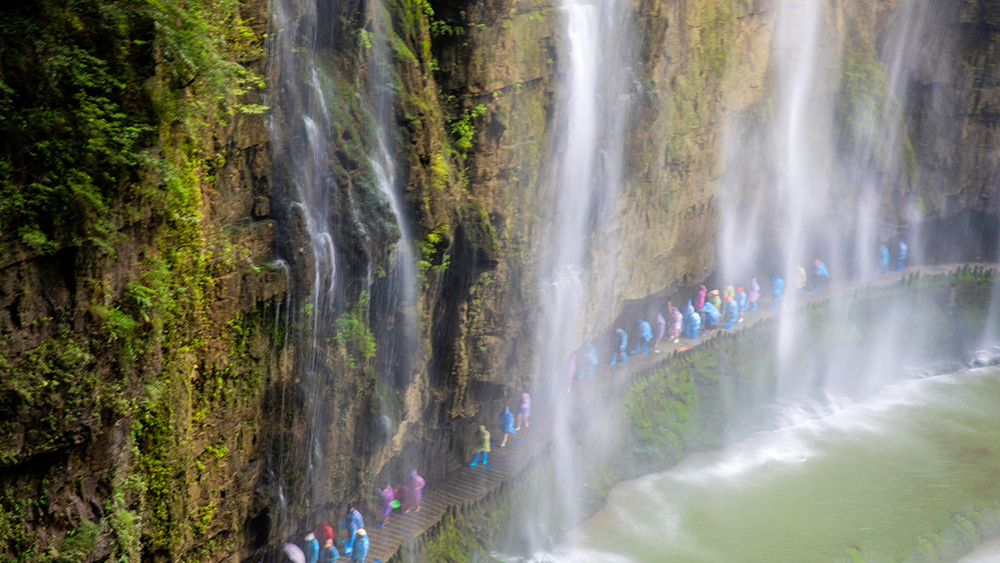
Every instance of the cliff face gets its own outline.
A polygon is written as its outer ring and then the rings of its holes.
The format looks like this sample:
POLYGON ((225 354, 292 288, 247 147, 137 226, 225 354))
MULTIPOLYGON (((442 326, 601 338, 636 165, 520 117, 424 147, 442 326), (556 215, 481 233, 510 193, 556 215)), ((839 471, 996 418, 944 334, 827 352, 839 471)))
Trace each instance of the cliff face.
MULTIPOLYGON (((467 431, 531 383, 556 197, 555 163, 565 147, 559 113, 567 64, 566 15, 556 2, 395 0, 383 4, 354 1, 316 4, 315 41, 305 38, 289 58, 313 48, 325 74, 335 141, 328 147, 329 219, 337 253, 336 296, 329 311, 314 311, 310 298, 317 257, 292 185, 286 144, 298 119, 282 105, 265 111, 252 73, 274 79, 289 61, 264 51, 269 5, 248 2, 167 2, 156 8, 117 12, 101 2, 4 8, 3 38, 45 36, 44 42, 1 50, 4 132, 0 195, 0 552, 9 558, 151 559, 241 560, 306 525, 331 502, 345 501, 410 467, 463 458, 467 431), (405 349, 395 263, 400 234, 388 203, 374 186, 371 98, 379 52, 388 53, 394 103, 387 128, 417 261, 416 350, 405 349), (322 474, 309 475, 304 461, 316 446, 326 455, 322 474), (35 68, 51 68, 55 82, 43 82, 35 68)), ((777 3, 727 0, 633 0, 615 12, 623 29, 603 98, 605 133, 622 128, 621 169, 605 164, 599 173, 613 180, 594 208, 582 336, 606 328, 630 302, 695 284, 717 268, 718 237, 723 214, 761 196, 751 184, 723 181, 747 170, 766 180, 776 171, 735 156, 733 139, 756 138, 763 153, 774 144, 777 3)), ((1000 18, 992 3, 967 0, 911 4, 854 0, 829 4, 820 44, 825 60, 814 96, 835 110, 821 127, 834 148, 829 226, 849 230, 858 186, 876 178, 880 237, 907 231, 922 220, 998 210, 996 49, 1000 18), (901 26, 913 20, 931 40, 904 44, 917 54, 892 62, 901 26)))
POLYGON ((253 69, 263 70, 256 34, 264 32, 265 3, 198 5, 167 2, 152 6, 94 2, 42 2, 2 8, 3 140, 0 287, 0 559, 22 561, 214 560, 250 551, 263 524, 252 519, 272 501, 257 491, 273 443, 272 396, 281 388, 283 343, 275 340, 276 306, 284 300, 286 275, 272 267, 275 225, 268 207, 270 164, 267 133, 255 104, 253 69))

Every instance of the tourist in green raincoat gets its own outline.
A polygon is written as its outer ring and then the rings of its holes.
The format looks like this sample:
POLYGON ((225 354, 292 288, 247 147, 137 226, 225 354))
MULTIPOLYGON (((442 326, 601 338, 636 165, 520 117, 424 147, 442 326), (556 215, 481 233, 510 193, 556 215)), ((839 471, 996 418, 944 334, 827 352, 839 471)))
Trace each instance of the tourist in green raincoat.
POLYGON ((490 451, 490 434, 484 425, 480 425, 476 437, 476 445, 474 451, 474 458, 469 467, 473 467, 477 465, 481 459, 484 466, 488 463, 487 458, 490 451))

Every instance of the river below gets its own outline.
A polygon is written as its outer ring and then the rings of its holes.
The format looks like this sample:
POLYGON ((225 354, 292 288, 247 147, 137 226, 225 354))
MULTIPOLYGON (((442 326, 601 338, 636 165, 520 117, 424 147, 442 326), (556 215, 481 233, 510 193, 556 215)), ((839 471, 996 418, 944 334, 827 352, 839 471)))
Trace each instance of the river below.
POLYGON ((573 531, 555 551, 538 558, 562 562, 783 563, 859 561, 995 561, 1000 547, 986 539, 995 532, 994 512, 1000 495, 1000 368, 984 368, 900 382, 863 401, 844 403, 826 416, 810 418, 789 427, 762 433, 719 451, 692 455, 671 469, 619 484, 610 494, 605 508, 573 531))

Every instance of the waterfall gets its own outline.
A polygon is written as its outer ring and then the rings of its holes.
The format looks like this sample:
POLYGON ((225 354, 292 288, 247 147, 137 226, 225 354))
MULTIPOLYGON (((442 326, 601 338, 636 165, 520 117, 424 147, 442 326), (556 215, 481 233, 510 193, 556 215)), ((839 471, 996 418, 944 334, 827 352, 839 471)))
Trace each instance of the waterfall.
MULTIPOLYGON (((548 298, 544 305, 542 337, 538 350, 544 357, 542 374, 550 375, 550 394, 560 399, 553 401, 553 437, 559 475, 556 480, 557 510, 566 515, 577 514, 575 458, 570 424, 572 411, 570 402, 562 399, 560 391, 565 385, 567 358, 578 338, 572 327, 578 326, 585 287, 583 261, 588 239, 587 225, 595 183, 592 175, 596 147, 598 76, 600 71, 598 10, 595 6, 572 0, 568 0, 564 7, 566 11, 569 64, 565 110, 568 122, 566 128, 566 147, 560 159, 560 175, 556 192, 553 252, 550 263, 555 265, 548 298)), ((554 521, 566 520, 558 512, 554 521)))
POLYGON ((613 220, 613 198, 617 196, 625 117, 628 112, 618 94, 623 85, 613 82, 620 70, 620 58, 623 29, 621 11, 625 8, 618 2, 595 3, 584 0, 566 0, 562 7, 565 20, 565 33, 560 68, 564 75, 557 113, 553 216, 542 253, 543 277, 541 320, 536 329, 537 353, 534 381, 552 412, 554 455, 556 462, 555 490, 549 493, 539 513, 529 514, 524 520, 533 549, 541 547, 575 523, 580 513, 578 490, 582 484, 578 470, 579 456, 572 434, 573 400, 566 392, 569 357, 589 335, 585 331, 596 322, 587 315, 590 302, 599 301, 601 288, 595 288, 590 253, 595 244, 594 235, 601 222, 613 220))
POLYGON ((404 210, 405 201, 396 175, 395 156, 395 141, 392 128, 395 121, 394 111, 396 102, 393 61, 389 39, 392 33, 388 9, 379 2, 371 2, 369 9, 374 31, 369 47, 367 80, 368 100, 373 115, 371 136, 377 145, 368 159, 375 182, 388 204, 396 222, 399 237, 392 250, 391 295, 386 306, 389 313, 399 318, 391 324, 403 334, 395 334, 381 341, 390 348, 381 355, 388 365, 383 368, 385 372, 401 374, 406 380, 415 364, 414 355, 418 349, 417 340, 418 333, 416 257, 416 250, 410 225, 404 210))
MULTIPOLYGON (((285 403, 300 393, 311 398, 321 397, 329 382, 329 371, 325 366, 325 341, 331 332, 334 319, 337 282, 337 252, 331 218, 333 182, 330 171, 330 152, 336 141, 332 132, 328 94, 332 89, 317 53, 318 29, 315 2, 292 0, 271 0, 271 21, 268 41, 271 69, 269 77, 273 99, 269 101, 273 111, 269 123, 273 151, 275 191, 283 197, 286 208, 278 210, 279 215, 286 214, 289 229, 302 229, 307 237, 300 239, 286 238, 279 251, 296 277, 309 279, 309 295, 298 295, 286 305, 286 315, 300 313, 291 329, 302 337, 296 346, 292 376, 300 383, 298 392, 282 392, 280 410, 284 419, 285 403)), ((323 472, 325 449, 327 409, 323 400, 307 400, 295 417, 304 432, 299 445, 290 450, 304 456, 305 473, 300 483, 291 488, 284 473, 287 464, 283 458, 276 465, 280 473, 276 476, 282 519, 276 525, 277 533, 285 533, 287 507, 306 498, 327 498, 323 472), (295 490, 295 497, 287 498, 290 490, 295 490)), ((283 447, 277 455, 287 455, 283 447)))
POLYGON ((778 140, 775 165, 777 172, 774 186, 781 215, 778 224, 782 263, 780 273, 787 286, 779 324, 778 353, 779 385, 788 386, 793 378, 790 354, 796 334, 795 311, 797 307, 797 292, 794 287, 798 267, 807 267, 806 227, 812 224, 827 206, 826 197, 827 178, 817 174, 827 139, 810 135, 815 130, 828 130, 828 124, 832 117, 832 107, 815 107, 817 89, 827 85, 820 83, 819 65, 823 55, 819 52, 824 3, 820 0, 786 0, 780 4, 774 43, 778 79, 776 127, 778 140))
MULTIPOLYGON (((892 246, 901 238, 908 240, 911 258, 920 255, 921 240, 917 230, 902 228, 917 221, 920 212, 913 200, 895 201, 909 189, 908 134, 903 111, 916 58, 915 43, 923 40, 928 9, 927 0, 907 0, 898 7, 899 14, 878 45, 849 35, 834 22, 857 15, 838 13, 844 9, 818 0, 784 0, 778 4, 774 25, 772 112, 729 116, 722 148, 725 167, 720 184, 719 274, 724 283, 742 284, 751 276, 759 277, 766 305, 773 275, 785 282, 779 325, 779 388, 783 394, 799 394, 820 386, 835 386, 848 393, 869 392, 886 382, 869 380, 867 375, 839 375, 831 381, 826 374, 803 375, 789 358, 795 340, 800 334, 796 313, 800 300, 796 286, 800 266, 807 271, 812 288, 815 259, 821 259, 841 284, 862 284, 873 275, 880 242, 892 246)), ((878 345, 893 347, 901 345, 895 327, 879 338, 878 345)))
POLYGON ((338 342, 338 319, 345 315, 356 315, 378 342, 375 370, 381 380, 378 389, 400 387, 401 378, 409 377, 417 363, 417 282, 414 242, 396 169, 395 72, 390 44, 391 24, 386 7, 377 2, 366 4, 372 27, 358 42, 357 66, 346 70, 336 54, 338 24, 329 23, 341 6, 320 4, 307 0, 270 0, 272 17, 269 36, 271 108, 270 127, 277 215, 283 228, 279 235, 278 252, 297 283, 284 309, 295 341, 291 372, 296 386, 288 390, 287 400, 299 406, 280 404, 280 412, 292 409, 295 465, 282 459, 273 464, 283 522, 290 507, 317 511, 337 494, 327 469, 334 432, 334 391, 346 370, 331 342, 338 342), (360 248, 337 249, 338 238, 358 241, 360 248))

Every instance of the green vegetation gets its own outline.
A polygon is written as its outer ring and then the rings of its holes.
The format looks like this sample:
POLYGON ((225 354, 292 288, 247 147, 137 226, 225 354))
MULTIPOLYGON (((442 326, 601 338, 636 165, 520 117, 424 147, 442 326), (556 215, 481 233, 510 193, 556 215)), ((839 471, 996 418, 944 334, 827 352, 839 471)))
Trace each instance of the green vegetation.
POLYGON ((361 295, 351 311, 338 318, 335 323, 336 337, 341 346, 349 369, 353 370, 368 363, 374 358, 376 351, 376 341, 364 318, 364 312, 368 310, 369 294, 365 291, 361 295))
POLYGON ((429 273, 438 275, 446 271, 451 262, 446 250, 451 246, 450 227, 446 225, 439 225, 425 236, 425 240, 420 243, 420 258, 418 262, 419 275, 426 281, 429 273))
MULTIPOLYGON (((238 0, 53 1, 5 4, 0 18, 0 260, 25 252, 28 257, 72 248, 93 273, 76 308, 39 321, 53 326, 40 346, 13 357, 0 356, 0 432, 23 436, 28 447, 0 451, 0 464, 12 465, 40 452, 56 450, 121 421, 132 421, 130 450, 121 453, 124 477, 110 478, 97 488, 105 512, 102 525, 84 521, 50 552, 54 561, 84 561, 101 534, 110 534, 115 561, 138 561, 140 552, 176 554, 192 532, 203 532, 211 521, 215 504, 187 508, 191 416, 186 407, 194 397, 194 357, 203 354, 214 277, 245 265, 247 251, 229 244, 229 234, 202 223, 202 190, 214 183, 216 170, 226 164, 225 143, 213 137, 236 117, 266 111, 249 94, 264 84, 245 64, 262 55, 261 42, 241 15, 238 0), (43 414, 28 421, 16 415, 27 410, 43 414), (85 318, 86 329, 68 322, 85 318), (116 265, 118 255, 131 259, 116 265)), ((229 364, 208 366, 213 377, 196 380, 225 383, 210 389, 212 402, 245 405, 256 401, 261 392, 261 366, 248 371, 247 340, 234 338, 229 364)), ((0 498, 0 552, 21 561, 37 559, 36 535, 25 524, 32 518, 10 488, 0 498)), ((238 336, 263 332, 261 317, 249 315, 231 330, 238 336)), ((29 488, 16 491, 45 510, 44 492, 29 488)), ((222 442, 206 447, 206 460, 217 460, 229 452, 222 442)))
POLYGON ((876 165, 883 171, 888 171, 896 158, 906 174, 914 181, 919 178, 919 169, 914 148, 908 134, 901 104, 889 87, 884 65, 879 59, 874 45, 859 38, 854 38, 848 41, 842 57, 835 115, 840 126, 840 144, 846 148, 869 147, 876 165), (886 139, 884 125, 897 128, 901 143, 892 143, 893 139, 886 139), (890 152, 894 147, 899 153, 890 152))
POLYGON ((462 117, 452 122, 450 126, 451 133, 457 137, 454 143, 454 148, 465 158, 468 150, 471 148, 474 140, 475 128, 472 122, 481 116, 486 110, 485 105, 480 104, 469 110, 465 110, 462 117))
POLYGON ((34 559, 37 552, 33 534, 29 533, 25 525, 29 508, 36 500, 26 494, 24 490, 16 489, 10 485, 6 485, 0 493, 0 553, 17 553, 17 558, 12 559, 5 556, 0 556, 0 561, 30 561, 34 559))
POLYGON ((88 557, 95 547, 97 537, 101 530, 100 526, 89 521, 83 520, 78 528, 72 531, 64 538, 60 544, 57 558, 55 558, 54 563, 82 563, 88 557))
POLYGON ((239 97, 262 82, 239 62, 258 53, 257 39, 238 16, 236 0, 208 2, 177 0, 120 3, 106 0, 77 0, 10 3, 0 17, 2 79, 0 90, 0 234, 17 235, 20 241, 36 252, 50 253, 64 246, 85 246, 112 255, 121 225, 114 217, 122 216, 127 224, 141 216, 141 209, 152 203, 185 216, 183 174, 178 162, 152 148, 162 137, 161 123, 176 124, 185 135, 199 134, 206 117, 223 118, 235 111, 260 112, 262 106, 239 103, 239 97))

